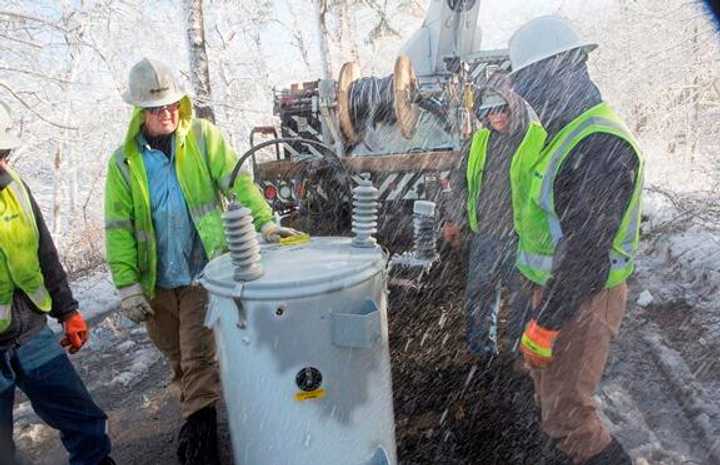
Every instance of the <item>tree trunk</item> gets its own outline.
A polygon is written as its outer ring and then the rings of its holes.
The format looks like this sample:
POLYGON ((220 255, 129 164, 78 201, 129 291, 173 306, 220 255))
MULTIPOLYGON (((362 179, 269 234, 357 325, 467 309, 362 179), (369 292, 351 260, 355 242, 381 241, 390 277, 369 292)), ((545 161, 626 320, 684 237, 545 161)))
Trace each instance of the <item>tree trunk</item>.
POLYGON ((195 95, 195 100, 194 104, 197 116, 207 119, 215 123, 215 117, 214 112, 210 104, 211 100, 211 91, 209 69, 209 62, 206 47, 204 28, 203 0, 184 0, 184 5, 186 12, 187 35, 189 47, 191 80, 195 95))
POLYGON ((327 22, 328 5, 327 0, 313 0, 318 29, 318 39, 323 79, 332 79, 333 74, 331 57, 330 53, 329 36, 327 22))
MULTIPOLYGON (((76 218, 79 195, 79 171, 81 163, 73 152, 72 147, 69 141, 79 136, 75 130, 67 128, 62 130, 63 134, 58 143, 53 164, 53 179, 52 232, 57 237, 56 246, 62 252, 66 243, 74 234, 72 220, 76 218)), ((80 59, 81 50, 79 46, 73 44, 74 38, 66 32, 65 41, 68 46, 67 65, 62 86, 64 93, 69 96, 78 70, 77 65, 80 59)), ((68 127, 73 116, 74 108, 72 98, 64 105, 63 118, 63 125, 68 127)), ((66 14, 63 20, 69 27, 69 19, 73 16, 73 12, 66 14)), ((78 33, 82 34, 83 24, 77 26, 78 33)), ((65 3, 64 7, 70 10, 70 6, 65 3)))
POLYGON ((62 220, 62 205, 63 178, 61 170, 62 164, 62 160, 61 143, 56 149, 55 156, 53 162, 53 176, 54 182, 53 189, 52 212, 52 233, 56 236, 58 236, 61 230, 62 220))
MULTIPOLYGON (((701 83, 700 74, 696 72, 693 77, 692 82, 690 107, 688 114, 688 145, 691 156, 694 156, 698 146, 699 137, 700 133, 699 129, 700 121, 700 103, 701 83)), ((697 70, 702 69, 702 60, 700 56, 702 51, 700 46, 698 22, 696 19, 693 27, 692 48, 692 55, 697 70)))
MULTIPOLYGON (((64 147, 62 151, 66 153, 64 163, 69 169, 63 170, 68 177, 69 199, 69 213, 71 218, 76 218, 77 211, 79 200, 79 186, 80 182, 79 175, 81 162, 78 158, 78 154, 71 150, 69 141, 74 137, 78 137, 76 130, 64 129, 65 136, 64 147)), ((67 76, 68 81, 74 82, 77 72, 77 64, 79 60, 81 51, 79 47, 74 47, 70 52, 70 59, 67 76)), ((66 111, 64 120, 64 124, 68 125, 75 109, 71 100, 66 105, 66 111)), ((70 94, 69 84, 66 84, 66 95, 70 94)), ((61 175, 63 173, 55 173, 61 175)))
POLYGON ((350 9, 350 0, 340 0, 336 4, 338 19, 338 42, 340 46, 341 58, 343 62, 350 61, 359 62, 359 53, 356 41, 355 29, 350 9))

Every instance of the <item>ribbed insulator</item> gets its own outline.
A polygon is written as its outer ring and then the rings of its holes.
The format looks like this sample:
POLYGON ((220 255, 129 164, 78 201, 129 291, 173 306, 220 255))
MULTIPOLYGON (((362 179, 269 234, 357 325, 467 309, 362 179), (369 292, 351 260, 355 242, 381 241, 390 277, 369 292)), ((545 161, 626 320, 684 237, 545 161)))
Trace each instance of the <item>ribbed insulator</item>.
POLYGON ((414 204, 414 228, 415 256, 419 259, 424 259, 431 260, 436 256, 435 223, 435 206, 434 202, 424 201, 416 201, 414 204))
POLYGON ((377 241, 371 236, 377 232, 378 205, 379 191, 373 186, 369 177, 364 177, 358 182, 358 186, 353 189, 353 208, 352 231, 355 236, 351 244, 355 247, 374 247, 377 241))
POLYGON ((225 235, 234 268, 234 281, 249 281, 254 280, 262 276, 264 272, 261 263, 260 248, 253 223, 253 218, 250 210, 232 201, 223 216, 225 235))

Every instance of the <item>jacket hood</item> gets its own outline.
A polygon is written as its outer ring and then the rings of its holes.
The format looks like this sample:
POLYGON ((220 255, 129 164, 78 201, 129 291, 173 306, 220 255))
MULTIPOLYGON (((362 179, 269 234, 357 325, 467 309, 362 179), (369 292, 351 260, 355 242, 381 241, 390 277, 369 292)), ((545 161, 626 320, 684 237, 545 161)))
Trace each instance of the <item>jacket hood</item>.
MULTIPOLYGON (((132 113, 131 118, 123 144, 125 153, 129 156, 137 152, 136 136, 139 134, 144 123, 144 109, 139 107, 134 107, 132 113)), ((176 139, 176 143, 183 141, 191 128, 193 116, 193 106, 191 100, 188 96, 183 96, 180 101, 179 112, 179 119, 178 126, 175 132, 176 139)))
POLYGON ((513 89, 532 106, 546 130, 549 140, 565 126, 585 111, 602 102, 602 95, 591 79, 587 68, 585 55, 565 54, 533 64, 519 71, 513 78, 513 89))

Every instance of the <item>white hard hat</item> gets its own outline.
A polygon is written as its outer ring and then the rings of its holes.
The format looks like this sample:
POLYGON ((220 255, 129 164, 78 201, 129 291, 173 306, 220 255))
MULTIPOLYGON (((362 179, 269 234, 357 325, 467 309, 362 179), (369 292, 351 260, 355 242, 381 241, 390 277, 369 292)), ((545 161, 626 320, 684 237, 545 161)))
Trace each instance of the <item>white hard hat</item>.
POLYGON ((4 102, 0 102, 0 150, 10 150, 20 146, 20 139, 15 134, 13 130, 13 122, 10 108, 4 102))
POLYGON ((489 88, 485 88, 479 95, 479 103, 476 108, 476 114, 480 119, 492 110, 498 108, 508 105, 507 100, 499 93, 489 88))
POLYGON ((173 103, 178 101, 185 96, 184 92, 179 88, 172 72, 168 66, 158 61, 144 58, 131 68, 129 75, 128 90, 124 93, 123 98, 126 102, 132 105, 144 108, 161 106, 173 103))
POLYGON ((587 53, 597 48, 597 44, 588 42, 581 39, 567 20, 558 16, 541 16, 530 21, 518 29, 511 37, 509 43, 509 51, 512 68, 512 74, 530 65, 564 52, 580 49, 587 53))

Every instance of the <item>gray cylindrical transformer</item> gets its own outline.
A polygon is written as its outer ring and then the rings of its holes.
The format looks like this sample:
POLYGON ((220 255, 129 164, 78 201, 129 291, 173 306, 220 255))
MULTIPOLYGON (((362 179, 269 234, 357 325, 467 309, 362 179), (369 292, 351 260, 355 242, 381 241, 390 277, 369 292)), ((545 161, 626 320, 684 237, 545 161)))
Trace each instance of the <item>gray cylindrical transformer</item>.
POLYGON ((291 246, 261 245, 263 276, 254 281, 236 282, 230 256, 226 254, 208 263, 201 281, 210 293, 210 303, 206 324, 214 329, 236 465, 393 465, 397 464, 386 309, 387 305, 385 267, 387 258, 379 246, 363 248, 352 247, 350 238, 312 238, 309 243, 291 246))

